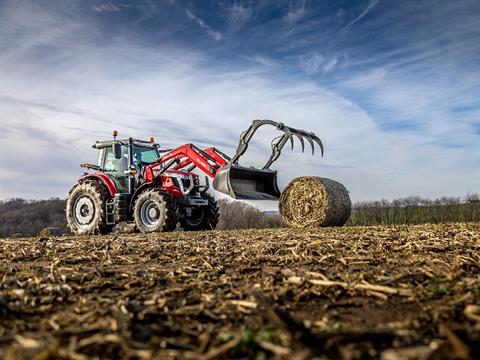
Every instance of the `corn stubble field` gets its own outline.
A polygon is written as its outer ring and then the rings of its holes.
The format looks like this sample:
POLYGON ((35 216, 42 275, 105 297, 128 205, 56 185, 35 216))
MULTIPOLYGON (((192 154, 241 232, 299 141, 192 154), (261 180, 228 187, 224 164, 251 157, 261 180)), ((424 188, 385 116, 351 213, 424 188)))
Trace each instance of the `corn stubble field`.
POLYGON ((353 227, 306 230, 292 229, 166 233, 162 234, 122 234, 109 236, 15 239, 1 239, 0 251, 0 359, 33 358, 37 359, 58 358, 85 359, 94 357, 109 358, 213 359, 220 358, 356 359, 361 358, 401 359, 474 359, 480 352, 480 224, 456 224, 401 227, 353 227))

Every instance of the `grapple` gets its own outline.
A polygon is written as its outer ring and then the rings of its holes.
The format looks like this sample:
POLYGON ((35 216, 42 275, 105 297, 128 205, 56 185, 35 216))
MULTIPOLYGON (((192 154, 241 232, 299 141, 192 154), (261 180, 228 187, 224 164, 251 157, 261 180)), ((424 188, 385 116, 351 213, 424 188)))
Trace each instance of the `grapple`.
POLYGON ((213 187, 217 190, 237 199, 260 200, 278 200, 280 193, 277 182, 277 172, 269 168, 279 157, 284 146, 290 141, 292 150, 294 146, 294 137, 297 137, 301 144, 303 153, 305 149, 305 139, 310 143, 313 155, 315 151, 315 144, 319 145, 322 157, 324 150, 321 140, 314 133, 289 127, 281 123, 270 120, 254 120, 248 129, 241 134, 238 146, 235 155, 230 159, 226 165, 219 169, 213 181, 213 187), (244 167, 238 164, 240 157, 244 154, 248 147, 250 141, 258 128, 264 125, 270 125, 284 133, 273 139, 271 143, 272 152, 269 159, 261 169, 252 167, 244 167))

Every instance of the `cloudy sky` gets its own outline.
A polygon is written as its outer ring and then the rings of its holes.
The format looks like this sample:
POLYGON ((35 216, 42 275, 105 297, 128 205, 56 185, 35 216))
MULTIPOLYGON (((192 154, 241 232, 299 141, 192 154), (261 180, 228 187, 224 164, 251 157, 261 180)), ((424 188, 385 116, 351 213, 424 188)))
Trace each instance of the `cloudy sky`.
MULTIPOLYGON (((480 191, 480 5, 479 1, 407 1, 385 0, 337 1, 278 0, 240 1, 152 1, 36 1, 0 0, 0 198, 22 197, 31 198, 64 197, 82 171, 78 164, 96 160, 91 144, 98 139, 108 139, 115 128, 124 136, 147 137, 152 135, 166 148, 190 141, 202 147, 213 145, 230 154, 234 151, 239 134, 254 118, 268 118, 317 133, 325 144, 325 157, 285 148, 284 154, 274 166, 278 171, 281 186, 297 175, 313 174, 332 178, 345 183, 355 201, 413 195, 432 197, 451 195, 458 196, 480 191)), ((269 156, 269 140, 276 135, 273 129, 263 129, 242 164, 259 164, 269 156)))

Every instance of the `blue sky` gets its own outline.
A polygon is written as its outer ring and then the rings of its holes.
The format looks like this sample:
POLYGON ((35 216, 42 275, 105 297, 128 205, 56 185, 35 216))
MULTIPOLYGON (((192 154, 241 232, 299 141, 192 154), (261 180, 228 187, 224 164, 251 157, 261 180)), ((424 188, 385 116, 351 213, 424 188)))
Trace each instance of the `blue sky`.
MULTIPOLYGON (((413 195, 432 197, 447 195, 457 196, 480 191, 480 3, 476 1, 409 1, 377 0, 355 1, 18 1, 0 0, 0 198, 21 197, 33 198, 64 197, 82 171, 77 164, 94 160, 95 152, 90 146, 96 139, 107 139, 114 128, 125 136, 146 137, 153 135, 165 148, 192 141, 200 146, 215 145, 227 153, 233 153, 240 133, 254 118, 269 118, 317 133, 326 144, 325 158, 287 149, 274 167, 278 170, 281 186, 297 175, 320 175, 345 183, 355 201, 413 195)), ((269 154, 269 142, 275 131, 261 130, 243 164, 260 164, 269 154)))

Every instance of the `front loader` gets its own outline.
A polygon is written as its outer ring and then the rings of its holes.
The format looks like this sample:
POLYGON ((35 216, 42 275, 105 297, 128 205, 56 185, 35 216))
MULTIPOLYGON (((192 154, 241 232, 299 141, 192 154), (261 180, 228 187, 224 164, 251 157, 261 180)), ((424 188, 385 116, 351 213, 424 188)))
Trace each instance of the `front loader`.
POLYGON ((152 137, 149 142, 132 138, 118 140, 116 130, 112 140, 96 142, 93 146, 99 153, 97 164, 81 164, 94 173, 86 172, 68 194, 66 210, 67 223, 73 234, 104 234, 110 232, 115 225, 122 222, 134 223, 136 229, 142 232, 169 231, 174 229, 179 225, 186 230, 203 230, 214 229, 218 221, 219 211, 217 202, 208 192, 210 184, 209 179, 213 180, 213 188, 236 199, 259 200, 278 200, 280 193, 277 183, 277 172, 269 168, 278 158, 284 146, 290 142, 293 149, 294 136, 298 138, 304 151, 304 138, 311 144, 313 155, 315 143, 319 145, 323 156, 323 146, 320 140, 315 134, 289 127, 271 120, 254 120, 249 128, 242 133, 235 155, 231 158, 212 146, 203 150, 192 144, 184 144, 174 149, 162 150, 152 137), (272 141, 272 154, 262 169, 241 166, 238 161, 247 149, 250 141, 258 128, 264 125, 271 125, 283 133, 272 141), (195 173, 194 169, 205 174, 205 183, 201 184, 199 175, 195 173))
POLYGON ((260 200, 278 200, 280 193, 277 182, 277 172, 270 169, 270 167, 279 157, 284 146, 290 141, 292 150, 294 146, 293 136, 298 138, 302 146, 302 153, 305 149, 304 138, 310 143, 313 155, 315 150, 314 144, 317 143, 320 148, 322 156, 324 151, 323 144, 315 134, 292 128, 271 120, 254 120, 248 129, 241 134, 235 155, 215 174, 213 185, 215 189, 237 199, 260 200), (272 152, 270 157, 263 167, 259 169, 251 167, 247 168, 239 165, 239 159, 246 151, 251 140, 257 129, 264 125, 270 125, 284 133, 273 139, 271 143, 272 152))

